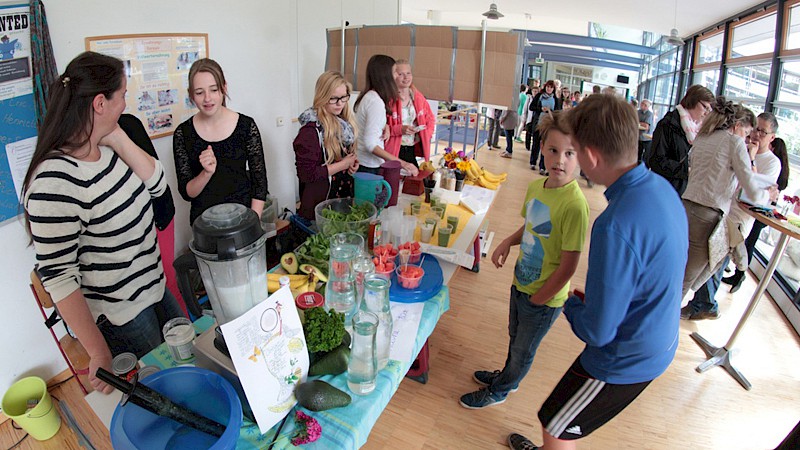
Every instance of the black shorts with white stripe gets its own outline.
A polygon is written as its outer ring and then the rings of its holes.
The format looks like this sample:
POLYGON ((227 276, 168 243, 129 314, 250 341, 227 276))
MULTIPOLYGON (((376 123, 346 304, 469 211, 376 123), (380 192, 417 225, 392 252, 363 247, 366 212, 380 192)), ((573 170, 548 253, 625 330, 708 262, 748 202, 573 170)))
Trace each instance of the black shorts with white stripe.
POLYGON ((538 413, 539 420, 547 433, 556 438, 564 440, 575 440, 586 436, 609 421, 625 408, 649 385, 650 381, 633 384, 611 384, 595 379, 583 369, 579 356, 545 401, 538 413))

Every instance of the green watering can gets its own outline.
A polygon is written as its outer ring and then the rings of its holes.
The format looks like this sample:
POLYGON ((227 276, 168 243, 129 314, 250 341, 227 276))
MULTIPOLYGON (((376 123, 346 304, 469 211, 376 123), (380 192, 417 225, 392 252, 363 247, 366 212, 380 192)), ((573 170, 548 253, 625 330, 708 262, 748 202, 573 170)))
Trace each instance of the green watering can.
POLYGON ((386 206, 392 194, 392 189, 388 182, 381 176, 375 174, 364 172, 358 172, 353 175, 354 179, 354 195, 356 204, 360 204, 364 202, 368 202, 374 204, 379 211, 386 206))

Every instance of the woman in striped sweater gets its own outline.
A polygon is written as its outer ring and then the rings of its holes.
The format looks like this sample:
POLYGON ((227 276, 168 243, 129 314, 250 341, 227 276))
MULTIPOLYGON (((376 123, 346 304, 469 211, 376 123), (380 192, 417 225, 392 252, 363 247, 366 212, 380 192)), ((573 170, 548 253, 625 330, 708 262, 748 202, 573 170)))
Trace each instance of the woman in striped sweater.
POLYGON ((167 290, 154 226, 151 199, 164 192, 166 184, 160 163, 135 145, 116 123, 125 108, 126 79, 122 62, 115 58, 87 51, 75 58, 50 88, 47 112, 23 187, 26 223, 31 236, 44 286, 55 302, 60 313, 90 355, 90 382, 94 389, 109 393, 113 389, 97 379, 94 372, 100 367, 110 371, 112 356, 128 350, 140 357, 162 341, 160 329, 168 319, 183 315, 175 299, 167 290))

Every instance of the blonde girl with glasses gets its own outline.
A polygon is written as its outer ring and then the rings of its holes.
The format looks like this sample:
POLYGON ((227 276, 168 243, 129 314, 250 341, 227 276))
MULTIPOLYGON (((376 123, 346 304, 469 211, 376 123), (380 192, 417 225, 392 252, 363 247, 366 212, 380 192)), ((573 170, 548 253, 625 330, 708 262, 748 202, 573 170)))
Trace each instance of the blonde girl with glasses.
POLYGON ((301 204, 298 210, 299 215, 309 220, 315 220, 314 209, 316 205, 327 199, 352 197, 354 186, 352 174, 358 170, 359 165, 354 148, 357 132, 353 113, 349 102, 351 94, 351 86, 339 72, 328 71, 321 75, 316 83, 313 105, 298 116, 301 127, 293 143, 301 204))

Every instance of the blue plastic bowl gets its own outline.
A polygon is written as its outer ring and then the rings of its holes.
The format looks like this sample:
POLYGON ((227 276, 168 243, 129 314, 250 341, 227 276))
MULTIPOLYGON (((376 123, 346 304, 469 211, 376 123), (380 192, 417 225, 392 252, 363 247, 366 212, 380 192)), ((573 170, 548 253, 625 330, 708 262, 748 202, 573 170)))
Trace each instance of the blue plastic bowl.
POLYGON ((219 375, 208 370, 194 367, 177 367, 161 371, 144 379, 141 383, 156 390, 177 403, 221 424, 227 424, 227 428, 221 437, 217 438, 166 418, 160 417, 129 402, 124 406, 117 405, 111 421, 110 436, 114 449, 135 449, 148 450, 171 449, 234 449, 239 435, 242 422, 242 409, 240 401, 232 385, 219 375))

